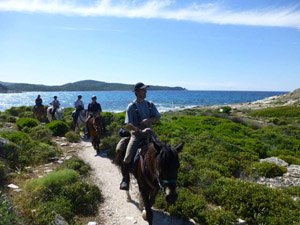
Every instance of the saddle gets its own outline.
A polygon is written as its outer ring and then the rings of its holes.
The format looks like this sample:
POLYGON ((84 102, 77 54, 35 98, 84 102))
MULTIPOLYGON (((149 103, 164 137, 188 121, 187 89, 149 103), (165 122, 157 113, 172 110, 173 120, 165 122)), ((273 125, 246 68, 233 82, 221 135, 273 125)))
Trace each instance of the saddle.
MULTIPOLYGON (((155 148, 160 150, 161 146, 161 143, 152 135, 148 138, 142 139, 138 145, 136 149, 136 152, 131 163, 130 163, 133 170, 134 170, 137 168, 138 162, 140 159, 141 156, 143 160, 146 152, 147 152, 148 146, 151 143, 153 143, 155 147, 155 148)), ((121 154, 125 153, 126 149, 130 139, 131 133, 127 130, 121 128, 119 131, 119 135, 122 137, 118 144, 117 145, 116 149, 117 153, 121 153, 121 154)))

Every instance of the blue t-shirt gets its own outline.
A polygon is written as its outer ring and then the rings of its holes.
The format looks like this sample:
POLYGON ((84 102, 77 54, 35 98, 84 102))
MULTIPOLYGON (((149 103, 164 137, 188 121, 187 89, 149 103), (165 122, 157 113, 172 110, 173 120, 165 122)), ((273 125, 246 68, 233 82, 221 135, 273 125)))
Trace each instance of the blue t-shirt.
POLYGON ((143 120, 149 118, 153 118, 160 117, 160 113, 158 111, 156 107, 152 102, 145 100, 143 102, 139 102, 135 100, 136 101, 131 102, 127 107, 126 114, 125 123, 131 123, 135 126, 139 125, 139 123, 143 120), (135 110, 134 104, 135 104, 137 109, 140 116, 140 122, 138 117, 138 116, 135 110))

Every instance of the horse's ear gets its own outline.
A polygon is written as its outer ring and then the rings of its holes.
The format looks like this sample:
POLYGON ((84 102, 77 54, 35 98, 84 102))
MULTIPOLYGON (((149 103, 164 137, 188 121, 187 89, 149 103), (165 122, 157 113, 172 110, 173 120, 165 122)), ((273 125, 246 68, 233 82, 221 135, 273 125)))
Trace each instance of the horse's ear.
POLYGON ((178 153, 182 150, 185 143, 186 142, 184 142, 180 143, 177 147, 176 145, 175 149, 178 153))

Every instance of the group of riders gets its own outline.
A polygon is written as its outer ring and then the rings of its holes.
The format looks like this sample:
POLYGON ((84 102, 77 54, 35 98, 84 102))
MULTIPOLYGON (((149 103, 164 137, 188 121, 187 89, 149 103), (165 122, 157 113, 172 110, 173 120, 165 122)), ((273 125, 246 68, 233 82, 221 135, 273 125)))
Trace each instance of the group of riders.
MULTIPOLYGON (((100 115, 102 111, 101 105, 96 101, 98 99, 97 98, 94 94, 92 97, 92 101, 93 102, 89 103, 86 115, 85 124, 85 134, 88 135, 88 125, 91 118, 96 115, 100 115)), ((77 120, 79 116, 81 111, 85 111, 84 106, 84 105, 81 94, 80 96, 79 94, 77 100, 74 101, 74 106, 75 110, 72 114, 74 127, 76 127, 77 120)), ((52 107, 50 110, 50 114, 52 115, 52 119, 54 116, 56 111, 60 106, 61 105, 59 101, 55 95, 53 101, 49 103, 52 107)), ((38 95, 35 101, 34 111, 37 111, 40 107, 44 108, 43 102, 40 95, 38 95)))
MULTIPOLYGON (((135 154, 137 150, 139 143, 146 138, 150 134, 156 138, 157 138, 152 129, 152 124, 159 121, 160 115, 154 103, 150 101, 146 100, 146 96, 148 85, 144 85, 144 84, 140 82, 135 85, 133 91, 136 97, 127 107, 126 112, 125 123, 130 131, 130 138, 126 148, 125 155, 121 165, 121 170, 123 178, 120 185, 120 190, 129 190, 129 173, 130 165, 135 154)), ((89 103, 86 115, 85 124, 85 132, 87 135, 89 120, 96 114, 101 114, 102 110, 101 105, 96 101, 97 97, 93 95, 91 104, 89 103)), ((84 104, 82 100, 82 96, 78 94, 78 99, 74 103, 75 112, 73 114, 73 120, 75 126, 76 122, 81 111, 84 110, 84 104)), ((60 107, 60 103, 57 98, 57 96, 54 96, 54 100, 49 104, 53 106, 51 113, 53 117, 56 110, 60 107)), ((42 103, 43 103, 40 95, 39 94, 35 102, 36 104, 34 108, 43 107, 42 103)))

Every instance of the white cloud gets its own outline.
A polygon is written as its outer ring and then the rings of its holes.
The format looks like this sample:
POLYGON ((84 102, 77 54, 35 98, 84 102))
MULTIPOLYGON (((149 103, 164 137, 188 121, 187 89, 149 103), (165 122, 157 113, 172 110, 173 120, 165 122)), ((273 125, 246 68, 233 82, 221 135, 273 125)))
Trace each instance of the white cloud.
POLYGON ((112 2, 111 0, 104 0, 96 1, 92 4, 88 5, 80 5, 74 0, 0 0, 0 11, 14 11, 19 12, 42 13, 85 16, 108 16, 124 18, 149 18, 170 19, 196 22, 203 23, 226 24, 235 25, 265 26, 288 27, 300 29, 300 11, 298 6, 277 8, 254 9, 241 11, 229 10, 217 4, 193 4, 188 7, 180 8, 175 8, 176 3, 175 0, 148 0, 142 3, 137 3, 133 0, 128 0, 118 1, 119 3, 112 2))

